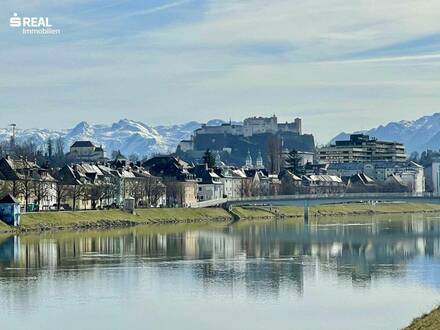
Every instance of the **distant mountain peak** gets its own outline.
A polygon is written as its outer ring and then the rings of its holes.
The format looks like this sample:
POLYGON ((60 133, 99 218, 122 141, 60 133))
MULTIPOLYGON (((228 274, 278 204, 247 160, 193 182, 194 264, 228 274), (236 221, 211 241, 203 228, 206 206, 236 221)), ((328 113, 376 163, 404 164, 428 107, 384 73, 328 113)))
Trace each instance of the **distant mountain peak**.
MULTIPOLYGON (((414 151, 420 152, 427 149, 437 150, 440 149, 440 111, 431 115, 421 117, 415 120, 410 121, 406 120, 402 120, 385 124, 365 131, 357 131, 352 133, 363 133, 382 140, 395 141, 405 144, 406 148, 408 154, 414 151)), ((344 132, 339 134, 331 140, 332 144, 335 140, 348 139, 349 134, 344 132)))
MULTIPOLYGON (((171 153, 175 151, 178 144, 181 140, 189 138, 195 129, 201 127, 201 123, 194 121, 181 124, 168 125, 164 125, 153 127, 139 121, 123 118, 111 124, 90 124, 85 121, 81 121, 72 128, 65 130, 31 129, 17 129, 17 141, 20 142, 28 140, 32 140, 40 149, 45 149, 49 138, 53 139, 62 138, 65 143, 65 152, 76 140, 90 140, 96 144, 104 147, 107 156, 111 155, 112 151, 119 150, 125 155, 136 154, 140 156, 150 156, 154 154, 158 154, 171 153)), ((0 141, 8 141, 12 133, 9 128, 0 129, 0 141)))
POLYGON ((73 131, 83 131, 87 130, 90 126, 86 121, 82 121, 78 123, 72 130, 73 131))

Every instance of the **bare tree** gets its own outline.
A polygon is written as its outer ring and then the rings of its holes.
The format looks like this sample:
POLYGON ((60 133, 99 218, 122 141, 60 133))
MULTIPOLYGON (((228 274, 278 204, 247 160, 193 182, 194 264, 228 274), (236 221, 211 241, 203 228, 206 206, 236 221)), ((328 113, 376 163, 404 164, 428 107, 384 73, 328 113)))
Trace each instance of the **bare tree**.
POLYGON ((12 182, 10 181, 0 181, 0 195, 3 196, 7 194, 12 194, 13 196, 12 187, 12 182))
POLYGON ((270 173, 279 173, 280 169, 281 155, 281 143, 280 138, 276 135, 272 135, 268 138, 267 147, 267 153, 269 169, 270 173))
POLYGON ((41 210, 41 203, 45 198, 49 196, 50 192, 50 187, 51 183, 41 180, 36 180, 32 182, 32 194, 35 196, 38 207, 38 210, 41 210))
POLYGON ((17 185, 16 186, 16 195, 22 195, 25 201, 25 210, 27 213, 28 209, 29 201, 31 195, 32 189, 33 180, 31 174, 31 170, 27 169, 24 169, 22 174, 23 176, 21 180, 19 180, 17 185))
POLYGON ((72 199, 72 209, 74 212, 77 208, 77 202, 80 200, 84 200, 84 196, 86 195, 86 187, 82 184, 75 184, 77 185, 73 185, 69 186, 68 196, 72 199))
POLYGON ((60 157, 64 155, 64 142, 63 138, 60 137, 56 140, 55 145, 55 153, 57 157, 60 157))
POLYGON ((157 206, 157 204, 160 199, 163 195, 165 191, 165 187, 157 177, 152 177, 145 178, 144 186, 145 192, 145 196, 147 200, 147 206, 149 207, 153 206, 157 206))
POLYGON ((164 183, 166 187, 166 193, 167 205, 173 207, 177 205, 184 206, 185 206, 186 200, 186 190, 185 183, 183 182, 172 180, 164 180, 164 183))
POLYGON ((252 195, 252 189, 253 187, 252 182, 249 178, 245 178, 241 180, 240 189, 240 196, 243 197, 248 197, 252 195))
POLYGON ((135 205, 138 206, 140 200, 142 200, 145 196, 145 185, 144 178, 134 178, 126 181, 125 189, 128 196, 133 197, 135 200, 135 205))
POLYGON ((102 206, 102 201, 105 200, 106 200, 106 205, 107 207, 111 205, 110 201, 114 202, 117 193, 116 191, 117 187, 114 183, 108 182, 107 181, 104 185, 104 194, 100 203, 102 206))
POLYGON ((56 196, 57 204, 57 209, 59 212, 61 205, 61 201, 65 199, 69 194, 69 186, 64 184, 61 180, 57 180, 56 184, 55 185, 56 196))
POLYGON ((90 199, 92 209, 96 209, 98 202, 100 207, 102 206, 102 200, 105 198, 106 194, 106 185, 102 183, 96 183, 88 186, 86 190, 86 194, 88 195, 89 201, 90 199))
POLYGON ((178 185, 176 181, 166 180, 165 179, 164 183, 166 187, 166 194, 167 206, 169 206, 173 207, 177 203, 178 193, 178 185))

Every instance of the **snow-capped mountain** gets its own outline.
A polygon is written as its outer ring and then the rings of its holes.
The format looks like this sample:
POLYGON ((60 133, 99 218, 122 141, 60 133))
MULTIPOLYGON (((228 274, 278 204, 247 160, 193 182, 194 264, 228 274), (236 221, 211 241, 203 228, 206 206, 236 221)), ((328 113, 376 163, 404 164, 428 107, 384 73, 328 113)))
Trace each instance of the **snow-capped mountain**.
MULTIPOLYGON (((31 129, 16 129, 16 140, 18 143, 30 140, 43 150, 46 146, 49 137, 54 140, 61 137, 64 141, 65 151, 68 151, 69 147, 74 141, 83 140, 89 140, 104 147, 107 156, 111 156, 112 152, 119 149, 126 156, 133 154, 140 156, 150 156, 156 154, 161 154, 174 152, 179 142, 190 137, 194 130, 200 127, 201 123, 193 121, 187 123, 167 126, 161 126, 153 127, 141 122, 125 119, 119 121, 109 125, 96 124, 92 125, 84 121, 78 123, 75 127, 65 130, 31 129)), ((10 139, 11 133, 11 128, 0 129, 0 141, 5 141, 10 139)), ((224 122, 216 119, 208 122, 207 125, 219 125, 224 122)))
MULTIPOLYGON (((369 130, 354 132, 357 133, 363 133, 382 140, 396 141, 405 144, 408 153, 415 151, 422 151, 428 149, 436 150, 440 149, 440 113, 434 113, 433 115, 425 116, 413 121, 407 121, 403 120, 398 122, 391 122, 385 125, 381 125, 376 128, 373 128, 369 130)), ((332 143, 336 140, 345 140, 349 139, 349 134, 344 132, 334 137, 331 142, 332 143)))

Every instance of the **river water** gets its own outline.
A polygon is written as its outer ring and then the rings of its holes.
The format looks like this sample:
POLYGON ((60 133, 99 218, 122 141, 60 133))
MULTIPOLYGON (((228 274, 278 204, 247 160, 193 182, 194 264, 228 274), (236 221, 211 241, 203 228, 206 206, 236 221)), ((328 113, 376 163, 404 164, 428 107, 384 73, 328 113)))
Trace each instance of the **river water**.
POLYGON ((324 219, 305 225, 298 221, 264 221, 242 222, 229 226, 225 224, 157 226, 138 227, 120 230, 12 236, 0 236, 0 329, 235 329, 398 329, 406 325, 415 317, 440 303, 440 215, 406 215, 324 219))

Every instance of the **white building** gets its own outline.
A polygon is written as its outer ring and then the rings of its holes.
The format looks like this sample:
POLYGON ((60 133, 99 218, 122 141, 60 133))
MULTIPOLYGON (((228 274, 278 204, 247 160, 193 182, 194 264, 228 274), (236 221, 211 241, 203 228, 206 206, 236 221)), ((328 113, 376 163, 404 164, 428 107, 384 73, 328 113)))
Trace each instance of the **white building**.
POLYGON ((196 166, 193 170, 193 174, 195 175, 198 186, 197 191, 197 200, 200 201, 212 200, 219 199, 223 198, 223 194, 224 188, 223 182, 220 180, 220 176, 213 171, 213 170, 208 168, 206 164, 196 166))
POLYGON ((223 195, 229 198, 240 198, 242 193, 243 187, 243 181, 247 180, 246 174, 240 169, 223 168, 220 175, 220 180, 223 184, 223 195))
POLYGON ((104 150, 101 146, 96 146, 90 141, 77 141, 72 144, 70 148, 70 152, 68 153, 68 157, 72 160, 80 162, 80 161, 89 162, 101 161, 105 159, 104 150))
POLYGON ((199 201, 202 201, 219 199, 223 198, 223 184, 220 182, 214 182, 210 183, 198 183, 198 188, 197 197, 199 201))
POLYGON ((435 159, 432 163, 425 168, 426 186, 427 190, 431 192, 436 196, 440 196, 440 159, 435 159))
POLYGON ((377 182, 385 182, 390 176, 394 176, 407 186, 412 193, 417 194, 422 194, 425 190, 425 175, 424 168, 420 165, 411 161, 404 162, 400 161, 380 161, 376 162, 365 162, 335 163, 329 164, 327 170, 329 175, 336 175, 342 177, 350 177, 359 173, 363 173, 377 182))

